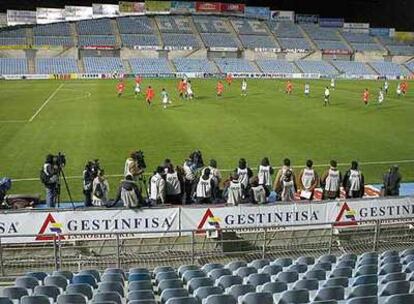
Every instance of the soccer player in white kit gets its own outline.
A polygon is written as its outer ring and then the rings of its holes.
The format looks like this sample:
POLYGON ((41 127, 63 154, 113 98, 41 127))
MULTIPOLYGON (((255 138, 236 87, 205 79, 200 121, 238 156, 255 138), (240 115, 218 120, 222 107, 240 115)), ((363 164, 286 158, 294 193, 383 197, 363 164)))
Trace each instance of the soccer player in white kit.
POLYGON ((241 89, 241 96, 247 96, 247 80, 245 79, 242 80, 241 89))
POLYGON ((332 90, 335 90, 335 80, 336 79, 332 78, 331 79, 330 85, 332 90))
POLYGON ((187 98, 191 100, 192 100, 194 96, 192 88, 192 84, 190 80, 188 80, 187 83, 187 98))
POLYGON ((396 92, 399 98, 401 95, 401 85, 399 82, 397 85, 396 92))
POLYGON ((328 87, 325 88, 324 97, 324 106, 326 106, 330 104, 330 91, 328 87))
POLYGON ((389 94, 388 93, 389 84, 387 80, 385 80, 384 85, 384 90, 385 94, 389 94))
POLYGON ((134 91, 135 93, 135 99, 141 92, 141 88, 140 83, 136 83, 134 91))
POLYGON ((378 100, 378 104, 382 104, 384 100, 384 92, 382 88, 379 89, 378 100))
POLYGON ((171 104, 171 101, 169 100, 169 96, 164 87, 161 92, 161 95, 163 107, 165 109, 167 108, 167 104, 171 104))
POLYGON ((306 81, 304 88, 304 94, 307 96, 311 95, 310 94, 310 84, 307 82, 306 81))

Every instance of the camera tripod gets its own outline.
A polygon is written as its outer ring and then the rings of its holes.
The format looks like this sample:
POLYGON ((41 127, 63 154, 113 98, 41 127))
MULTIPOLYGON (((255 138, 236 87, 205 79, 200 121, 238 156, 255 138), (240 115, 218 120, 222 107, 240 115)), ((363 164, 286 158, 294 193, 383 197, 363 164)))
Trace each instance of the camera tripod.
POLYGON ((67 182, 65 174, 62 166, 59 166, 58 169, 58 179, 56 189, 57 193, 56 198, 57 207, 59 208, 60 207, 61 199, 61 181, 63 180, 67 193, 69 197, 69 200, 72 205, 72 209, 76 209, 76 207, 73 201, 69 186, 67 182))

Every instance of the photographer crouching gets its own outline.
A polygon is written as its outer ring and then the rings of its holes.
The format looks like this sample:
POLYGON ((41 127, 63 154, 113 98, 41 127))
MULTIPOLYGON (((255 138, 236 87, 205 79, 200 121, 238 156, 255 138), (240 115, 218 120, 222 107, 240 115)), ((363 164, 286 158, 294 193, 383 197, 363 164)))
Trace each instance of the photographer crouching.
POLYGON ((63 160, 59 158, 60 154, 57 156, 50 154, 46 156, 46 159, 42 169, 40 172, 40 179, 45 187, 46 197, 46 205, 50 208, 54 208, 58 199, 59 189, 58 190, 59 184, 58 186, 59 176, 59 170, 60 162, 63 160))

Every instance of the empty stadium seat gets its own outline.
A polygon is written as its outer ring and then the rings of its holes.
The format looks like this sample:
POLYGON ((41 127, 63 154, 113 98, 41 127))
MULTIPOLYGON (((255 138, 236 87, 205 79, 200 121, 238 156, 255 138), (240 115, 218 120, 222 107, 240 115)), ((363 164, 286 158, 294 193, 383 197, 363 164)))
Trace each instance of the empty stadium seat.
POLYGON ((128 272, 130 275, 133 274, 139 274, 143 273, 146 274, 150 274, 150 272, 147 268, 139 267, 132 267, 134 268, 130 268, 128 272))
POLYGON ((376 71, 379 75, 384 76, 403 76, 408 74, 408 72, 402 69, 402 68, 399 64, 391 62, 375 61, 377 62, 370 62, 370 64, 376 71))
POLYGON ((297 290, 292 290, 286 291, 282 293, 278 303, 281 304, 288 304, 293 303, 297 304, 308 303, 309 301, 309 291, 305 289, 295 289, 297 290))
POLYGON ((90 19, 88 20, 84 20, 80 21, 77 23, 78 33, 80 35, 111 35, 112 33, 112 27, 110 21, 110 19, 90 19))
POLYGON ((356 277, 354 281, 353 282, 353 286, 369 284, 378 283, 378 277, 376 274, 373 274, 369 275, 363 275, 356 277))
POLYGON ((265 266, 270 264, 270 260, 268 259, 259 259, 251 261, 248 265, 249 266, 256 268, 258 270, 264 267, 265 266))
POLYGON ((303 280, 299 280, 294 283, 293 288, 294 290, 299 289, 314 290, 318 290, 319 286, 319 281, 315 279, 301 279, 303 280))
POLYGON ((0 74, 6 75, 11 74, 27 74, 28 72, 28 66, 27 61, 26 59, 10 58, 0 58, 0 74))
POLYGON ((287 284, 284 282, 268 282, 259 287, 258 285, 257 289, 258 291, 271 293, 272 294, 276 293, 280 293, 288 289, 287 284))
POLYGON ((182 277, 184 273, 188 270, 198 270, 201 268, 197 265, 183 265, 179 267, 177 271, 180 278, 181 277, 182 277))
POLYGON ((348 296, 348 299, 358 297, 377 296, 378 292, 378 285, 376 284, 367 284, 365 285, 359 285, 353 288, 352 289, 348 296))
POLYGON ((207 263, 209 264, 205 264, 201 269, 203 271, 207 274, 214 269, 220 269, 225 267, 222 264, 218 263, 207 263))
POLYGON ((248 266, 247 265, 247 263, 243 261, 232 261, 234 262, 229 262, 226 266, 225 264, 225 268, 227 268, 234 272, 234 271, 238 269, 239 268, 248 266))
POLYGON ((124 289, 123 285, 119 282, 114 281, 110 281, 108 282, 104 281, 98 285, 98 292, 110 292, 114 291, 119 293, 121 297, 124 297, 124 289))
POLYGON ((199 269, 195 269, 197 270, 188 270, 183 273, 182 278, 183 282, 186 283, 190 281, 191 279, 196 278, 202 277, 206 277, 206 273, 203 271, 199 269))
POLYGON ((336 268, 330 273, 329 277, 332 278, 344 277, 348 278, 352 277, 353 271, 354 270, 350 267, 343 267, 341 268, 336 268))
MULTIPOLYGON (((167 272, 161 272, 157 273, 155 277, 155 281, 156 285, 160 282, 164 280, 178 279, 178 276, 176 272, 177 271, 171 271, 167 272)), ((186 282, 185 280, 184 282, 186 282)))
POLYGON ((240 297, 248 293, 251 293, 256 291, 255 287, 251 285, 247 284, 235 284, 237 285, 233 285, 226 290, 226 293, 230 295, 237 301, 238 301, 239 297, 240 297))
POLYGON ((248 276, 253 273, 257 273, 257 269, 253 267, 245 266, 246 267, 241 267, 237 269, 237 270, 233 272, 234 274, 243 278, 248 276))
POLYGON ((200 287, 193 292, 194 296, 200 301, 201 301, 206 298, 210 295, 215 294, 222 294, 223 292, 222 288, 218 286, 202 286, 204 287, 200 287))
POLYGON ((396 272, 394 273, 390 273, 386 275, 381 279, 380 284, 385 284, 392 281, 402 281, 406 280, 407 274, 402 272, 396 272))
POLYGON ((308 267, 306 264, 302 264, 296 263, 292 265, 287 268, 287 270, 291 271, 295 271, 299 273, 305 273, 307 271, 308 267))
POLYGON ((386 299, 385 304, 410 304, 414 303, 414 294, 398 294, 400 295, 395 295, 391 296, 386 299))
POLYGON ((386 283, 383 287, 383 289, 379 291, 379 295, 382 296, 392 296, 390 295, 409 293, 410 285, 411 284, 407 281, 394 281, 386 283))
POLYGON ((319 289, 315 297, 315 300, 344 300, 344 298, 345 290, 343 286, 338 286, 334 285, 336 286, 324 287, 319 289))
POLYGON ((262 292, 252 292, 246 294, 241 297, 241 303, 244 304, 273 304, 273 299, 271 294, 270 293, 262 292))
POLYGON ((323 287, 339 286, 348 287, 349 281, 347 277, 333 277, 335 278, 331 278, 327 279, 323 285, 323 287))
POLYGON ((202 33, 201 36, 203 40, 206 47, 209 48, 219 47, 220 48, 239 48, 240 46, 238 41, 237 41, 235 37, 230 34, 218 33, 207 33, 209 34, 202 33))
POLYGON ((216 280, 225 275, 232 275, 232 271, 228 269, 224 268, 220 268, 218 269, 214 269, 209 272, 208 275, 210 277, 214 280, 216 280))
POLYGON ((244 283, 252 285, 256 287, 260 285, 262 285, 268 282, 270 282, 271 279, 269 274, 263 273, 252 273, 254 274, 250 274, 249 276, 244 278, 244 283))
POLYGON ((165 279, 167 280, 162 280, 158 285, 158 291, 159 295, 163 290, 174 288, 180 288, 183 286, 183 282, 179 279, 165 279))
POLYGON ((99 302, 103 302, 108 301, 114 302, 117 304, 123 304, 122 301, 122 299, 118 292, 98 292, 100 293, 96 293, 93 298, 93 303, 99 302))
POLYGON ((128 283, 128 289, 129 291, 136 290, 151 290, 152 292, 153 286, 151 281, 133 281, 128 283))
POLYGON ((27 276, 36 278, 39 282, 43 282, 44 278, 48 277, 47 276, 47 273, 43 272, 28 272, 24 275, 27 276))
POLYGON ((274 275, 282 271, 284 269, 279 265, 267 265, 260 269, 259 268, 259 273, 265 273, 270 275, 274 275))
POLYGON ((155 299, 154 293, 150 290, 136 290, 128 292, 127 297, 128 301, 139 300, 148 300, 155 299))
POLYGON ((60 291, 58 287, 56 286, 47 286, 41 285, 43 286, 36 286, 34 290, 34 295, 43 295, 48 297, 49 298, 53 299, 53 302, 56 302, 57 298, 60 294, 60 291))
POLYGON ((0 304, 13 304, 13 301, 10 299, 6 297, 0 297, 0 304))
POLYGON ((272 264, 279 265, 282 267, 286 267, 290 266, 293 262, 291 258, 279 258, 277 259, 270 264, 274 265, 272 264))
MULTIPOLYGON (((161 293, 160 298, 160 303, 163 304, 167 302, 170 298, 185 297, 189 296, 188 295, 188 291, 183 288, 169 288, 171 289, 166 289, 161 293)), ((199 289, 202 288, 201 286, 199 289)))
POLYGON ((50 304, 49 298, 43 295, 32 295, 30 296, 23 296, 20 301, 20 304, 50 304))
MULTIPOLYGON (((22 287, 30 290, 33 291, 35 287, 39 285, 39 283, 37 279, 33 277, 27 276, 23 276, 21 277, 17 277, 14 282, 16 287, 22 287)), ((47 280, 48 278, 45 279, 45 284, 48 285, 47 282, 47 280)))
POLYGON ((313 269, 308 271, 304 274, 303 278, 307 279, 311 279, 324 280, 326 279, 326 274, 325 270, 319 269, 313 269))
POLYGON ((119 282, 123 287, 124 283, 124 277, 122 274, 118 273, 104 273, 101 279, 102 282, 119 282))
POLYGON ((177 297, 171 298, 167 300, 166 304, 199 304, 199 302, 193 297, 190 296, 186 297, 177 297))
MULTIPOLYGON (((189 281, 187 285, 188 286, 188 290, 191 294, 198 288, 204 286, 213 286, 215 281, 210 278, 206 277, 197 277, 199 278, 194 278, 189 281)), ((222 287, 221 284, 225 284, 221 282, 226 280, 224 278, 227 276, 222 276, 217 282, 218 286, 221 286, 222 288, 226 288, 223 286, 222 287)), ((240 277, 240 281, 242 281, 241 279, 240 277)))
POLYGON ((367 297, 359 297, 353 298, 347 301, 347 304, 377 304, 378 302, 378 298, 375 296, 369 296, 367 297))
POLYGON ((86 298, 81 294, 61 294, 63 295, 59 295, 57 299, 57 304, 74 304, 72 303, 81 304, 87 304, 86 298))
POLYGON ((377 265, 365 265, 356 269, 355 276, 356 277, 363 275, 368 275, 377 274, 378 270, 378 269, 377 265))
POLYGON ((146 281, 151 280, 151 275, 148 273, 130 273, 128 277, 128 282, 137 281, 146 281))
POLYGON ((70 271, 62 270, 58 270, 60 271, 54 271, 53 270, 52 275, 59 275, 65 277, 71 284, 73 277, 73 273, 70 271))
POLYGON ((164 47, 168 49, 169 48, 174 49, 175 47, 182 48, 197 48, 201 47, 199 42, 194 34, 185 34, 167 33, 163 33, 161 36, 163 41, 164 47))
POLYGON ((82 283, 89 284, 91 287, 96 288, 97 288, 97 285, 95 277, 90 274, 77 274, 79 275, 75 275, 72 280, 73 283, 82 283))
POLYGON ((20 301, 21 298, 28 295, 28 292, 26 288, 24 287, 12 286, 14 287, 5 287, 2 292, 3 296, 4 296, 12 300, 15 300, 20 301))
POLYGON ((370 70, 365 63, 353 61, 349 61, 333 60, 335 61, 331 61, 331 64, 335 66, 340 72, 345 74, 346 75, 351 76, 372 75, 376 75, 375 70, 374 72, 371 68, 370 70))
POLYGON ((118 27, 121 34, 150 34, 154 33, 154 28, 150 18, 146 16, 130 16, 126 17, 123 17, 117 18, 118 27))
POLYGON ((299 277, 299 276, 298 272, 294 271, 285 271, 278 273, 276 276, 272 276, 272 281, 279 281, 287 283, 292 283, 297 281, 299 277))
POLYGON ((89 284, 83 283, 75 283, 73 284, 69 284, 66 289, 66 294, 81 294, 87 298, 89 300, 91 300, 93 296, 93 292, 92 288, 89 284))
POLYGON ((206 304, 237 304, 237 301, 231 295, 225 294, 220 294, 222 295, 214 294, 216 295, 211 295, 206 298, 204 302, 206 304))

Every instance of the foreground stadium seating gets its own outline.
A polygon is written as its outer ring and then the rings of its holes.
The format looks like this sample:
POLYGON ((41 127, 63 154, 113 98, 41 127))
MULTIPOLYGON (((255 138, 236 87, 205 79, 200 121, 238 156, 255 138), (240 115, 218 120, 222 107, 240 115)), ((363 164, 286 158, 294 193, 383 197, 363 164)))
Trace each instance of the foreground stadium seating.
POLYGON ((110 21, 110 19, 94 19, 90 20, 86 20, 80 21, 77 23, 78 33, 80 35, 112 35, 112 29, 110 21))
POLYGON ((222 18, 213 16, 193 16, 193 21, 195 25, 197 30, 201 33, 229 33, 230 29, 226 18, 222 18))
POLYGON ((201 34, 201 35, 206 47, 210 48, 215 47, 217 47, 238 48, 239 44, 233 36, 229 34, 219 33, 211 33, 207 34, 201 34))
POLYGON ((291 21, 282 21, 280 22, 271 21, 267 22, 269 29, 279 38, 304 38, 304 37, 298 25, 291 21))
POLYGON ((69 36, 67 37, 46 36, 35 36, 34 39, 34 45, 37 46, 55 46, 70 47, 74 46, 74 42, 73 38, 69 36))
POLYGON ((160 48, 161 44, 157 36, 150 34, 122 34, 121 37, 122 45, 125 47, 130 47, 132 48, 137 46, 138 47, 149 47, 147 46, 155 47, 159 46, 160 48))
POLYGON ((183 34, 169 33, 165 33, 163 34, 162 35, 162 39, 166 48, 183 47, 183 48, 187 47, 191 47, 196 48, 200 47, 199 43, 195 35, 191 34, 183 34))
POLYGON ((414 71, 414 60, 412 61, 410 61, 410 62, 406 64, 407 68, 411 70, 413 73, 414 71))
POLYGON ((388 251, 381 254, 374 252, 367 252, 358 256, 354 254, 345 254, 341 256, 323 255, 315 258, 311 256, 302 256, 297 258, 261 259, 254 260, 249 263, 237 260, 224 265, 217 263, 210 263, 203 265, 186 265, 176 268, 169 266, 156 267, 150 276, 150 270, 142 267, 129 269, 129 279, 123 284, 126 275, 121 268, 109 268, 102 272, 91 269, 83 270, 77 274, 65 272, 74 278, 74 282, 66 287, 67 281, 61 276, 44 276, 44 272, 32 272, 16 279, 15 286, 4 287, 0 303, 10 303, 9 300, 25 303, 46 303, 44 299, 50 299, 59 303, 86 303, 92 299, 92 303, 181 304, 195 304, 199 303, 212 304, 244 303, 249 304, 317 303, 364 304, 376 303, 393 304, 411 304, 414 299, 412 284, 414 276, 414 268, 404 264, 406 258, 414 255, 414 250, 409 249, 404 251, 388 251), (376 270, 369 275, 363 275, 363 269, 369 267, 376 270), (326 270, 319 267, 324 263, 330 265, 332 270, 326 270), (302 274, 292 269, 302 269, 308 269, 302 274), (102 278, 103 283, 96 283, 96 277, 102 278), (273 275, 266 273, 275 266, 273 275), (46 285, 39 284, 43 277, 46 285), (134 274, 139 276, 133 278, 134 274))
POLYGON ((239 35, 239 39, 240 39, 242 44, 245 49, 274 49, 279 48, 279 47, 273 38, 267 35, 239 35))
POLYGON ((130 16, 128 17, 123 17, 117 18, 118 27, 121 34, 154 34, 153 25, 149 17, 145 16, 130 16))
POLYGON ((34 36, 71 36, 71 32, 70 25, 69 23, 55 23, 53 24, 37 25, 33 27, 33 32, 34 36))

